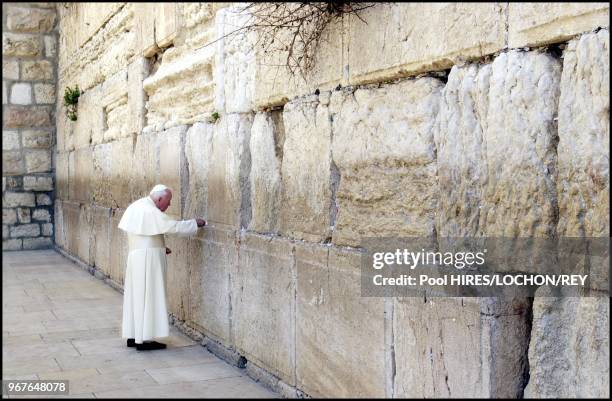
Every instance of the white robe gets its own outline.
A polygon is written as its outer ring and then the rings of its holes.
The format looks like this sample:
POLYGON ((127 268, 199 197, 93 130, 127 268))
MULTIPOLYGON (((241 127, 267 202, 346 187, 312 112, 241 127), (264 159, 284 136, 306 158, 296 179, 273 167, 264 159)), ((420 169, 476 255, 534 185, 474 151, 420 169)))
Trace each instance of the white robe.
POLYGON ((136 343, 141 343, 159 337, 167 337, 169 333, 169 327, 166 300, 166 271, 167 265, 165 249, 164 234, 175 234, 186 236, 195 234, 198 230, 196 219, 179 221, 173 220, 167 215, 156 207, 152 199, 147 196, 132 203, 124 213, 118 227, 128 234, 129 251, 124 279, 124 287, 122 333, 122 338, 134 338, 136 343))

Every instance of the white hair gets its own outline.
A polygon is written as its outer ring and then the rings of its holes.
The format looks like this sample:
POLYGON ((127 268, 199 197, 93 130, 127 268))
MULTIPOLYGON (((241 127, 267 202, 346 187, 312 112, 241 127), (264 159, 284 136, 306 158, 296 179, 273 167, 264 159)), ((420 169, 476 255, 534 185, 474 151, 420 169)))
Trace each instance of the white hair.
POLYGON ((150 196, 153 198, 157 198, 162 197, 167 193, 171 192, 169 188, 161 190, 152 192, 151 192, 150 196))

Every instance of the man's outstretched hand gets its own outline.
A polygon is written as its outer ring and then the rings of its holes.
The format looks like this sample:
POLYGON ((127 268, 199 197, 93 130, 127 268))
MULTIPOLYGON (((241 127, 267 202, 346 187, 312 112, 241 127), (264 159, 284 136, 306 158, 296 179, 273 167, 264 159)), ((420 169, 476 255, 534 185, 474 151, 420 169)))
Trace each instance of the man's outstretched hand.
POLYGON ((207 224, 205 220, 200 218, 196 218, 197 224, 198 227, 202 227, 206 225, 207 224))

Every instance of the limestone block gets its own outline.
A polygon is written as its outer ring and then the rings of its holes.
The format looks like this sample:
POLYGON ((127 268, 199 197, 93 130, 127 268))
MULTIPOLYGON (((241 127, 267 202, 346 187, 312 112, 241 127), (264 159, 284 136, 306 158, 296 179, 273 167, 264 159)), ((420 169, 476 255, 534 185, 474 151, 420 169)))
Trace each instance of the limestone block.
POLYGON ((7 82, 3 80, 3 86, 2 103, 3 105, 8 103, 8 95, 7 82))
POLYGON ((603 30, 595 34, 587 34, 569 42, 565 51, 559 103, 559 113, 558 130, 559 134, 558 155, 558 172, 557 191, 559 198, 559 220, 557 231, 560 236, 606 237, 610 234, 609 219, 610 208, 609 199, 609 145, 610 141, 609 98, 609 31, 603 30))
POLYGON ((592 30, 599 27, 609 27, 609 3, 571 3, 567 4, 553 3, 508 3, 508 39, 510 48, 529 46, 539 46, 551 43, 563 42, 575 35, 592 30))
POLYGON ((9 230, 8 226, 3 224, 2 229, 2 236, 3 240, 9 238, 9 230))
POLYGON ((68 199, 70 195, 69 192, 69 157, 69 153, 62 152, 55 154, 55 158, 56 164, 55 168, 56 180, 56 199, 68 199))
POLYGON ((212 71, 212 65, 214 61, 214 49, 211 45, 182 55, 176 48, 170 48, 164 52, 160 67, 156 72, 143 81, 143 86, 148 96, 147 109, 147 125, 153 125, 160 124, 168 126, 172 124, 191 124, 197 121, 204 121, 214 110, 214 85, 212 71))
POLYGON ((110 240, 110 231, 111 217, 109 208, 93 206, 92 209, 92 236, 93 258, 94 266, 103 271, 106 275, 110 276, 111 272, 110 259, 110 255, 112 252, 110 240))
POLYGON ((33 148, 46 149, 50 148, 51 142, 51 135, 49 131, 44 130, 26 130, 22 132, 22 140, 24 148, 33 148))
POLYGON ((61 241, 65 250, 71 254, 77 256, 78 254, 79 228, 79 220, 80 208, 79 204, 69 201, 62 201, 61 204, 61 234, 60 232, 61 241))
POLYGON ((21 192, 8 192, 8 191, 3 194, 3 207, 8 207, 6 208, 21 206, 31 206, 31 207, 35 206, 35 198, 33 193, 21 192))
POLYGON ((285 138, 283 150, 283 161, 281 169, 281 193, 280 228, 282 233, 288 236, 313 241, 323 241, 330 235, 331 183, 331 127, 329 110, 327 106, 328 100, 324 97, 312 96, 286 104, 283 113, 283 122, 285 129, 285 138))
POLYGON ((266 232, 278 232, 281 186, 281 165, 283 156, 282 152, 284 139, 284 128, 282 124, 282 115, 275 113, 260 113, 255 116, 250 137, 251 165, 250 176, 252 218, 248 228, 253 231, 266 232))
POLYGON ((65 250, 66 248, 66 239, 64 227, 64 220, 62 204, 63 203, 61 199, 55 199, 54 206, 54 222, 55 226, 54 239, 56 246, 65 250))
POLYGON ((96 136, 103 131, 103 141, 107 142, 127 136, 129 131, 128 126, 130 117, 128 103, 128 94, 127 71, 123 70, 110 77, 100 86, 99 95, 101 99, 94 94, 89 97, 91 104, 90 106, 95 113, 100 113, 97 122, 102 122, 102 126, 97 127, 100 131, 96 129, 94 132, 96 136))
POLYGON ((561 66, 558 60, 549 55, 535 52, 525 53, 514 51, 500 54, 491 65, 485 138, 487 180, 483 190, 483 204, 480 213, 480 229, 486 236, 550 236, 555 229, 556 197, 553 178, 556 154, 556 122, 561 66))
POLYGON ((610 330, 610 306, 608 297, 590 298, 567 297, 563 298, 546 297, 542 287, 534 301, 533 310, 533 323, 529 351, 530 379, 525 391, 525 398, 610 398, 610 354, 609 336, 610 330))
POLYGON ((430 184, 436 180, 435 149, 432 133, 443 83, 434 78, 420 78, 374 89, 359 89, 354 92, 333 92, 330 108, 331 112, 333 136, 332 150, 334 166, 338 168, 339 182, 337 193, 337 219, 333 239, 334 243, 359 246, 362 237, 391 236, 426 236, 434 233, 434 216, 438 198, 438 189, 430 184))
POLYGON ((92 200, 92 189, 95 185, 92 179, 94 176, 93 171, 92 152, 92 148, 82 148, 76 150, 70 154, 69 162, 70 196, 70 200, 88 203, 92 200))
POLYGON ((210 221, 230 225, 234 227, 246 226, 250 218, 250 195, 248 187, 248 177, 250 165, 249 139, 253 117, 251 114, 230 114, 222 117, 215 125, 212 141, 212 152, 210 159, 208 174, 208 216, 210 221))
POLYGON ((53 64, 47 60, 34 60, 32 61, 23 61, 22 64, 21 71, 22 79, 25 80, 39 81, 42 80, 53 80, 54 70, 53 64))
POLYGON ((3 42, 3 56, 11 56, 20 57, 37 56, 42 54, 42 45, 38 35, 23 34, 7 33, 2 34, 3 42))
POLYGON ((206 228, 200 238, 191 240, 189 244, 190 253, 189 258, 190 267, 189 316, 191 322, 202 328, 204 334, 217 340, 228 346, 233 346, 230 330, 230 301, 231 297, 230 276, 234 274, 238 256, 238 244, 235 231, 217 229, 213 228, 206 228))
POLYGON ((321 91, 330 90, 342 82, 344 74, 348 71, 345 54, 346 38, 343 32, 346 28, 343 21, 339 19, 333 19, 322 32, 320 40, 313 57, 313 66, 311 70, 291 72, 287 67, 288 51, 284 50, 286 44, 293 40, 289 31, 280 32, 275 43, 270 46, 268 50, 257 47, 256 61, 255 96, 255 104, 257 108, 282 105, 295 97, 312 93, 317 89, 321 91))
POLYGON ((50 238, 24 238, 23 241, 23 249, 40 249, 49 248, 53 246, 53 243, 50 238))
POLYGON ((12 85, 11 90, 10 103, 15 104, 24 105, 28 105, 32 103, 32 86, 28 83, 16 83, 12 85))
POLYGON ((20 137, 18 131, 6 130, 2 130, 2 151, 9 150, 18 150, 20 147, 20 137))
POLYGON ((253 33, 223 38, 227 35, 245 25, 248 20, 248 15, 239 12, 240 6, 221 9, 215 14, 215 27, 218 41, 213 72, 215 83, 215 110, 222 110, 226 113, 248 112, 253 109, 253 101, 256 82, 255 76, 257 65, 255 58, 255 38, 253 33))
POLYGON ((5 190, 14 191, 20 191, 23 187, 23 181, 22 176, 14 176, 6 175, 6 172, 3 178, 3 186, 5 190))
POLYGON ((171 45, 177 33, 178 28, 177 13, 177 3, 156 3, 155 34, 155 41, 158 47, 163 48, 171 45))
POLYGON ((92 180, 94 184, 91 189, 92 198, 92 202, 97 205, 102 205, 108 207, 112 207, 112 192, 113 188, 111 186, 111 153, 113 145, 112 143, 104 143, 92 147, 92 164, 93 162, 92 180))
POLYGON ((25 154, 25 161, 26 173, 50 172, 52 168, 51 150, 28 150, 25 154))
POLYGON ((55 85, 51 84, 34 84, 34 97, 37 104, 51 104, 55 103, 56 96, 55 95, 55 85))
POLYGON ((506 3, 477 4, 473 3, 392 3, 371 8, 359 14, 368 24, 351 15, 348 22, 348 59, 343 62, 348 65, 349 83, 354 84, 387 80, 408 75, 414 75, 421 72, 448 68, 462 59, 475 59, 501 50, 505 44, 506 3))
POLYGON ((51 215, 47 209, 34 209, 32 215, 32 219, 40 221, 44 221, 47 222, 51 221, 51 215))
POLYGON ((46 223, 41 225, 42 229, 42 235, 45 236, 52 237, 53 235, 53 223, 46 223))
POLYGON ((110 240, 110 269, 111 271, 110 278, 117 283, 124 285, 125 270, 127 266, 127 259, 128 251, 127 236, 124 231, 120 230, 118 226, 124 211, 124 209, 111 209, 110 240))
POLYGON ((23 176, 23 187, 26 191, 30 190, 37 191, 53 191, 53 181, 52 177, 48 176, 49 177, 41 176, 23 176))
POLYGON ((45 35, 44 37, 45 57, 50 58, 55 58, 57 55, 57 40, 55 35, 45 35))
POLYGON ((28 208, 17 208, 16 210, 19 223, 25 224, 27 223, 31 223, 31 218, 30 209, 28 208))
POLYGON ((14 238, 25 237, 35 237, 40 235, 40 226, 37 224, 23 224, 10 227, 10 236, 14 238))
POLYGON ((294 339, 295 335, 295 268, 292 254, 294 246, 288 241, 258 235, 242 233, 237 271, 232 277, 232 310, 233 334, 237 350, 249 360, 262 367, 290 385, 295 385, 294 339))
POLYGON ((21 128, 44 127, 52 126, 51 110, 50 106, 36 106, 32 107, 22 106, 7 106, 4 108, 3 123, 3 128, 21 128))
MULTIPOLYGON (((148 195, 153 186, 159 183, 159 172, 157 140, 157 133, 140 134, 136 138, 132 162, 134 167, 130 174, 130 180, 131 198, 135 200, 148 195)), ((173 203, 180 199, 173 196, 173 203)))
POLYGON ((149 64, 146 58, 138 57, 128 66, 127 77, 127 100, 128 106, 127 125, 126 129, 127 133, 140 134, 145 124, 145 109, 146 95, 143 86, 143 82, 149 72, 149 64))
POLYGON ((134 27, 136 31, 135 44, 137 52, 145 57, 150 57, 155 54, 157 47, 155 40, 155 30, 156 26, 154 22, 157 5, 153 3, 133 3, 134 21, 134 27))
POLYGON ((184 211, 185 218, 190 218, 193 216, 203 216, 206 220, 208 217, 208 178, 212 153, 212 140, 214 133, 215 125, 204 123, 196 123, 186 132, 185 147, 185 153, 187 164, 189 167, 188 183, 184 211))
POLYGON ((79 97, 78 108, 78 119, 74 122, 69 122, 73 128, 71 132, 73 133, 72 143, 76 149, 98 144, 104 141, 105 130, 111 122, 105 119, 104 107, 111 101, 107 98, 102 86, 97 86, 85 92, 79 97))
POLYGON ((8 29, 11 31, 24 32, 36 32, 41 33, 50 32, 54 27, 56 19, 56 15, 55 10, 49 10, 33 8, 17 7, 9 7, 7 11, 6 21, 8 29))
POLYGON ((2 223, 5 224, 15 224, 17 221, 17 217, 15 209, 9 209, 3 208, 2 223))
POLYGON ((360 256, 359 252, 339 250, 322 246, 296 245, 297 293, 296 304, 296 360, 297 387, 314 397, 332 397, 385 398, 385 347, 384 298, 371 298, 361 297, 360 286, 360 256), (365 352, 346 352, 361 350, 365 352))
POLYGON ((3 240, 3 251, 8 250, 18 250, 22 249, 22 239, 9 239, 7 240, 3 240))
POLYGON ((396 371, 394 387, 394 397, 405 398, 437 398, 466 397, 487 398, 492 397, 515 398, 520 396, 524 384, 523 378, 527 370, 526 351, 529 334, 527 314, 528 306, 519 299, 514 309, 501 305, 490 305, 491 301, 504 304, 505 300, 481 298, 427 298, 395 298, 393 309, 393 324, 396 371), (487 313, 490 308, 505 311, 500 313, 487 313))
POLYGON ((117 11, 123 7, 122 3, 109 2, 111 3, 101 3, 97 4, 93 3, 78 3, 77 13, 80 22, 76 31, 78 39, 79 46, 83 46, 117 11))
POLYGON ((183 151, 182 144, 182 137, 187 130, 183 125, 160 133, 157 138, 156 146, 159 153, 159 182, 171 188, 173 195, 171 203, 166 213, 176 219, 181 219, 182 213, 182 206, 181 196, 182 192, 181 183, 181 160, 183 151))
POLYGON ((77 239, 76 248, 74 254, 87 264, 91 266, 95 260, 93 259, 94 253, 94 244, 92 236, 93 224, 92 207, 87 204, 81 204, 78 210, 78 225, 72 228, 77 232, 77 239))
POLYGON ((172 252, 166 256, 168 267, 166 275, 166 296, 168 312, 174 314, 179 320, 189 320, 190 302, 190 273, 189 269, 190 245, 191 240, 175 236, 170 235, 165 238, 166 247, 170 248, 172 252))
POLYGON ((49 206, 53 204, 53 202, 50 196, 45 194, 36 194, 36 204, 39 206, 43 205, 45 206, 49 206))
POLYGON ((3 60, 2 63, 2 74, 4 79, 8 79, 17 80, 19 79, 19 64, 17 60, 3 60))
POLYGON ((130 203, 137 199, 132 197, 132 193, 130 189, 130 183, 132 182, 134 173, 133 142, 131 138, 127 138, 112 142, 110 153, 110 177, 109 194, 111 203, 110 207, 115 208, 119 207, 123 208, 127 207, 130 203))

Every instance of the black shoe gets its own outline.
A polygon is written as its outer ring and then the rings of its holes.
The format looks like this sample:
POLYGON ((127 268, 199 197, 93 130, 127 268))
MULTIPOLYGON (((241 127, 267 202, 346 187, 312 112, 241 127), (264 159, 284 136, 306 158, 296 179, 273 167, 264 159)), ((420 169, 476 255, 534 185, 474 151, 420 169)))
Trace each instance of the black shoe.
POLYGON ((151 350, 164 349, 166 348, 166 344, 161 343, 154 341, 150 341, 152 342, 145 342, 142 344, 136 344, 136 349, 140 351, 143 350, 151 350))
POLYGON ((136 346, 135 339, 127 339, 127 347, 134 347, 136 346))

